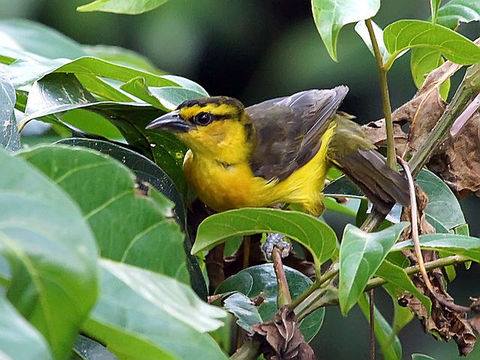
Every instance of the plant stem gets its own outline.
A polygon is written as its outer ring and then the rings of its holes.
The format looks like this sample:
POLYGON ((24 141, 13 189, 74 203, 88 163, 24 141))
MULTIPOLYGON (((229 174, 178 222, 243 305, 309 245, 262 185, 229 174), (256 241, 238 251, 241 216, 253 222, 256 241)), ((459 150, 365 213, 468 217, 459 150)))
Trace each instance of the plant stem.
POLYGON ((290 305, 292 301, 287 282, 282 260, 281 250, 275 246, 272 252, 272 258, 277 279, 278 287, 278 295, 277 302, 279 307, 286 305, 290 305))
POLYGON ((396 155, 393 131, 393 125, 391 113, 391 108, 387 78, 387 69, 385 68, 376 37, 372 26, 371 19, 366 19, 365 23, 369 33, 379 73, 383 110, 385 122, 387 149, 387 165, 394 170, 397 171, 396 164, 396 155))
POLYGON ((230 359, 235 360, 253 360, 257 359, 258 355, 258 351, 260 346, 260 342, 252 340, 253 341, 246 341, 230 358, 230 359))
MULTIPOLYGON (((446 267, 446 266, 459 264, 470 260, 470 259, 460 255, 453 255, 446 257, 442 258, 431 261, 424 264, 427 271, 432 270, 437 268, 446 267)), ((383 285, 387 283, 387 281, 381 278, 377 277, 369 280, 366 287, 366 291, 383 285)), ((419 265, 416 265, 405 268, 405 271, 409 276, 420 272, 420 268, 419 265)))
POLYGON ((449 134, 449 129, 458 117, 463 111, 467 103, 470 101, 471 97, 480 91, 480 64, 475 64, 467 69, 466 73, 452 100, 427 138, 420 146, 417 152, 413 155, 408 164, 411 169, 414 178, 429 159, 437 147, 443 143, 449 134))
POLYGON ((338 267, 324 273, 324 275, 317 279, 315 281, 307 290, 294 300, 293 301, 290 306, 293 310, 294 309, 309 296, 322 285, 329 280, 337 275, 339 271, 338 267))

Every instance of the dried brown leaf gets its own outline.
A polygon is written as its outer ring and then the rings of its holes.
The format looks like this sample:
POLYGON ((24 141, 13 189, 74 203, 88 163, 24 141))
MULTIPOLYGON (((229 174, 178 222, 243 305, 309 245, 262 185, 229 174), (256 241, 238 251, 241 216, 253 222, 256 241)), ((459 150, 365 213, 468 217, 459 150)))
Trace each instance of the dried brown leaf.
POLYGON ((252 325, 252 329, 256 332, 254 336, 261 339, 262 344, 260 348, 266 359, 273 360, 288 360, 292 359, 305 360, 314 360, 316 358, 312 349, 305 341, 299 329, 294 312, 287 306, 283 306, 277 313, 271 321, 264 323, 252 325))
POLYGON ((480 114, 476 113, 460 131, 454 139, 449 139, 435 155, 433 156, 428 165, 430 169, 438 175, 461 197, 480 190, 480 114))

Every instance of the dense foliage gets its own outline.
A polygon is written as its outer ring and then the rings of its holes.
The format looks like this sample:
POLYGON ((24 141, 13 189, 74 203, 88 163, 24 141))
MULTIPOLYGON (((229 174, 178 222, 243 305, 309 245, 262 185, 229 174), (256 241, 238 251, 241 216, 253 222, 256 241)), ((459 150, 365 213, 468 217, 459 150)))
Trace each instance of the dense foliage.
MULTIPOLYGON (((144 130, 149 121, 171 110, 185 100, 208 96, 206 89, 186 78, 162 73, 142 57, 127 50, 86 47, 41 24, 20 20, 0 21, 0 35, 7 40, 0 45, 0 187, 0 285, 0 358, 13 359, 115 359, 226 359, 235 349, 230 340, 234 322, 248 334, 259 333, 258 323, 267 323, 277 314, 277 276, 269 262, 235 272, 215 289, 216 296, 207 304, 209 279, 205 270, 206 253, 224 243, 226 256, 236 253, 243 237, 275 231, 290 237, 315 277, 313 281, 297 269, 285 266, 286 277, 303 337, 308 343, 321 329, 326 305, 338 305, 345 317, 357 303, 368 318, 367 289, 383 286, 391 296, 396 318, 392 325, 375 309, 375 335, 385 359, 402 359, 402 349, 397 333, 414 318, 410 309, 398 305, 398 298, 417 304, 417 317, 435 319, 442 308, 414 276, 419 270, 408 251, 415 245, 405 231, 410 225, 404 213, 401 221, 397 207, 376 232, 367 232, 361 226, 369 212, 365 197, 337 172, 330 172, 330 183, 325 189, 327 209, 355 222, 346 226, 341 240, 324 220, 291 210, 245 208, 208 216, 196 229, 195 216, 186 214, 193 197, 181 170, 185 146, 169 133, 144 130), (34 119, 48 123, 64 140, 29 148, 22 146, 21 130, 34 119)), ((459 113, 480 91, 480 48, 457 31, 461 22, 480 21, 480 5, 474 0, 431 1, 431 20, 400 20, 381 29, 369 19, 379 11, 380 0, 344 1, 340 7, 335 0, 312 0, 313 16, 322 40, 333 60, 337 59, 337 37, 345 24, 356 23, 355 29, 376 57, 380 72, 386 74, 400 56, 411 50, 411 72, 418 88, 449 98, 451 72, 438 77, 433 85, 424 83, 426 75, 446 61, 470 67, 450 103, 459 113)), ((417 183, 428 196, 428 204, 419 211, 435 232, 422 223, 420 243, 424 250, 434 250, 438 257, 426 259, 429 269, 444 268, 449 280, 456 278, 454 265, 480 261, 480 240, 468 235, 468 227, 455 194, 441 178, 423 167, 418 159, 417 183)), ((454 338, 462 354, 471 352, 479 326, 475 305, 467 314, 453 312, 451 327, 425 326, 440 339, 454 338)), ((77 10, 137 14, 154 9, 167 1, 97 0, 77 10)), ((439 143, 450 129, 446 127, 440 135, 419 125, 421 118, 410 124, 410 141, 436 136, 439 143)), ((430 156, 433 148, 407 147, 403 150, 415 159, 430 156)), ((421 106, 433 102, 426 96, 421 106)), ((257 358, 257 347, 250 358, 257 358)), ((417 106, 414 114, 423 114, 417 106)))

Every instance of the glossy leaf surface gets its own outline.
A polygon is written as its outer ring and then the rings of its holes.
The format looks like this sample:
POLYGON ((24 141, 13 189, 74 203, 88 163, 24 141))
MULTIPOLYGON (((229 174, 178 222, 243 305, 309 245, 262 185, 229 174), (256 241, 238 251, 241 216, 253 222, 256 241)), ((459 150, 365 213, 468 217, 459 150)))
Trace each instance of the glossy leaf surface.
POLYGON ((231 236, 248 235, 265 232, 270 233, 274 232, 283 234, 291 238, 305 246, 313 255, 316 266, 318 267, 330 258, 334 253, 337 246, 337 241, 336 236, 332 229, 325 223, 309 215, 300 212, 261 208, 245 208, 223 212, 210 216, 201 223, 197 232, 197 237, 192 250, 192 254, 204 250, 208 250, 221 243, 231 236))
POLYGON ((4 66, 0 65, 0 146, 8 150, 14 151, 19 149, 21 145, 14 112, 14 107, 16 100, 15 90, 9 79, 8 75, 4 70, 4 66))
MULTIPOLYGON (((435 250, 441 251, 445 254, 453 255, 455 254, 462 255, 476 262, 480 262, 480 242, 479 238, 453 234, 429 234, 429 235, 420 235, 420 244, 422 249, 435 250)), ((413 247, 412 239, 395 244, 391 251, 398 251, 413 247)))
POLYGON ((132 15, 139 14, 152 10, 164 4, 167 0, 96 0, 92 2, 78 7, 76 11, 85 12, 98 11, 114 13, 121 14, 128 14, 132 15))
POLYGON ((440 51, 444 57, 453 62, 464 65, 472 64, 480 61, 480 48, 465 37, 445 27, 428 22, 417 20, 400 20, 384 28, 384 39, 385 45, 389 53, 395 56, 407 49, 419 47, 425 47, 434 48, 440 51))
POLYGON ((57 145, 58 146, 43 146, 21 153, 21 156, 55 182, 76 201, 95 236, 102 257, 124 262, 171 276, 185 283, 190 283, 183 246, 184 237, 178 225, 173 219, 172 204, 158 193, 154 188, 139 189, 131 172, 119 162, 105 155, 81 147, 75 148, 57 145))
MULTIPOLYGON (((245 269, 230 277, 220 284, 216 291, 217 294, 234 291, 239 292, 232 295, 225 300, 225 309, 233 313, 238 318, 237 323, 248 332, 252 332, 250 326, 256 323, 268 321, 274 316, 278 309, 277 302, 278 287, 277 280, 272 264, 262 264, 245 269), (256 306, 251 303, 252 298, 256 298, 260 305, 256 306)), ((298 271, 294 269, 284 266, 287 281, 292 298, 293 299, 303 293, 312 283, 310 279, 298 271)), ((300 324, 300 329, 307 341, 313 338, 322 325, 325 309, 321 308, 305 318, 300 324)))
POLYGON ((52 356, 45 340, 40 333, 19 314, 3 295, 0 298, 0 358, 7 360, 13 359, 18 360, 29 360, 34 359, 51 360, 52 356))
POLYGON ((152 359, 226 359, 226 357, 207 332, 219 328, 224 323, 220 320, 227 314, 218 307, 211 306, 200 300, 189 287, 169 277, 124 264, 102 259, 102 276, 99 300, 83 327, 84 332, 107 345, 108 349, 121 358, 144 360, 152 359))
POLYGON ((451 0, 446 3, 439 9, 438 14, 437 22, 442 25, 454 29, 461 23, 466 23, 480 20, 480 2, 477 0, 451 0))
POLYGON ((312 0, 312 10, 315 23, 318 31, 325 45, 330 56, 333 60, 337 61, 337 41, 340 30, 347 24, 371 18, 376 14, 380 6, 380 0, 343 0, 340 7, 336 0, 312 0))
POLYGON ((26 319, 40 331, 49 344, 55 359, 63 359, 70 351, 80 325, 96 301, 97 295, 97 251, 92 233, 77 206, 55 183, 21 159, 7 155, 4 151, 0 151, 0 162, 2 170, 0 174, 0 201, 2 208, 0 215, 0 252, 9 262, 11 274, 7 295, 8 299, 26 319))
POLYGON ((355 304, 362 293, 370 277, 375 273, 402 232, 408 225, 408 223, 403 222, 394 225, 382 231, 371 233, 367 233, 352 225, 348 224, 345 228, 342 242, 340 248, 339 297, 339 301, 342 312, 345 316, 355 304))

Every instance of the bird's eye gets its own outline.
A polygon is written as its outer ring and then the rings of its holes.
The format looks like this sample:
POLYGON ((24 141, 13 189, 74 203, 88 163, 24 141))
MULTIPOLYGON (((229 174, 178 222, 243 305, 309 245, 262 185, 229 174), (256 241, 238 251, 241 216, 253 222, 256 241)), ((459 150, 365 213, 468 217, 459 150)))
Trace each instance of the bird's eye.
POLYGON ((192 119, 194 123, 203 126, 205 126, 211 123, 213 119, 213 116, 209 113, 205 112, 201 112, 193 117, 193 119, 192 119))

